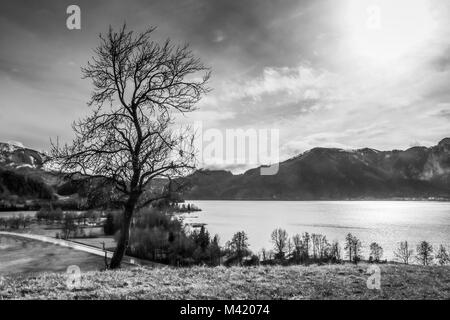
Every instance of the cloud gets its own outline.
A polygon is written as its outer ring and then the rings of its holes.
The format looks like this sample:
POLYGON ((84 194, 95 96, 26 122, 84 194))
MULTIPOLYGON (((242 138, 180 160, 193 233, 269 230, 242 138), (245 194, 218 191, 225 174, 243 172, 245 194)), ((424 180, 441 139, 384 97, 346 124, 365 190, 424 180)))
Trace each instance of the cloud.
POLYGON ((237 84, 232 92, 232 98, 250 98, 256 101, 261 101, 265 96, 282 94, 290 102, 303 100, 307 95, 307 99, 311 98, 313 92, 317 97, 322 91, 329 90, 336 78, 330 72, 317 70, 307 66, 301 65, 295 68, 284 67, 282 68, 266 67, 263 71, 262 76, 242 84, 237 84))
POLYGON ((436 109, 438 110, 432 110, 429 114, 431 115, 429 116, 440 118, 445 118, 450 120, 450 102, 446 103, 439 103, 436 109))
MULTIPOLYGON (((66 8, 71 2, 46 0, 31 4, 24 0, 4 0, 0 14, 0 46, 0 93, 2 97, 0 125, 0 140, 19 140, 32 147, 47 149, 49 137, 59 136, 68 141, 72 134, 70 123, 88 111, 85 105, 91 89, 89 81, 80 79, 79 67, 86 64, 98 42, 97 34, 106 31, 110 24, 116 27, 126 20, 131 29, 140 31, 151 25, 159 26, 153 37, 157 42, 168 37, 175 42, 189 42, 195 55, 214 70, 211 82, 212 92, 199 103, 199 110, 179 120, 183 122, 202 121, 207 126, 224 130, 228 128, 274 128, 280 130, 281 158, 287 158, 314 146, 332 146, 345 148, 370 147, 381 149, 404 148, 414 140, 424 144, 435 143, 445 136, 450 136, 449 122, 450 80, 450 3, 446 0, 425 0, 431 5, 436 27, 421 46, 413 47, 396 60, 381 65, 357 54, 351 43, 353 33, 346 29, 346 1, 322 0, 250 0, 246 1, 230 0, 136 0, 125 3, 119 0, 77 1, 82 11, 82 31, 70 32, 65 28, 66 8)), ((403 30, 402 19, 393 19, 397 27, 403 30)), ((374 47, 381 52, 390 46, 374 47)))
POLYGON ((314 111, 330 107, 329 101, 339 98, 335 95, 338 91, 337 86, 338 80, 337 76, 329 72, 321 70, 316 70, 310 66, 302 64, 293 68, 285 67, 280 68, 274 67, 267 67, 262 70, 261 74, 254 77, 246 77, 242 79, 226 80, 217 85, 213 93, 201 102, 201 109, 215 109, 225 108, 234 112, 234 119, 227 118, 223 120, 234 120, 236 125, 241 124, 241 119, 253 125, 257 122, 262 125, 273 119, 286 115, 290 117, 307 112, 314 111))
POLYGON ((431 61, 431 65, 438 71, 443 72, 449 69, 450 69, 450 48, 448 48, 443 54, 436 57, 431 61))
POLYGON ((223 31, 219 30, 218 29, 215 33, 214 31, 214 37, 213 42, 219 43, 225 40, 226 38, 226 36, 223 31))

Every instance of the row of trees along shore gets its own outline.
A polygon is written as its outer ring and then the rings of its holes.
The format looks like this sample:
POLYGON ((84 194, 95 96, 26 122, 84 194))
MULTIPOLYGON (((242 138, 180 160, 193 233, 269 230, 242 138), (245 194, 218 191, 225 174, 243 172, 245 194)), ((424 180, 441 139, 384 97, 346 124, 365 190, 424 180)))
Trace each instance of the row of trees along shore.
MULTIPOLYGON (((345 238, 343 249, 338 241, 329 242, 325 235, 310 233, 296 234, 290 238, 286 231, 280 228, 275 229, 270 235, 270 239, 273 246, 272 250, 262 250, 256 254, 251 251, 247 234, 243 231, 236 232, 231 239, 221 247, 218 235, 211 236, 205 227, 189 229, 182 221, 167 214, 159 208, 144 209, 138 212, 131 223, 130 238, 127 254, 140 258, 152 260, 177 266, 185 266, 199 264, 214 266, 222 264, 231 265, 278 264, 284 265, 299 264, 309 264, 342 263, 346 261, 357 263, 363 259, 362 252, 363 247, 361 241, 355 236, 349 233, 345 238)), ((416 263, 427 265, 435 263, 442 265, 450 263, 448 251, 444 245, 440 245, 436 252, 431 244, 426 241, 419 243, 414 250, 408 242, 404 241, 399 243, 394 255, 397 261, 405 264, 416 263)), ((120 212, 108 214, 105 225, 105 233, 120 238, 121 216, 120 212)), ((369 255, 366 260, 375 263, 386 263, 383 259, 383 248, 377 243, 373 242, 369 246, 369 255)))
MULTIPOLYGON (((237 262, 241 264, 247 260, 255 261, 259 261, 264 264, 278 264, 287 265, 291 264, 334 263, 342 263, 346 261, 352 262, 356 264, 363 259, 361 241, 355 236, 349 233, 345 239, 344 253, 342 253, 341 247, 338 241, 328 242, 325 236, 318 234, 310 234, 306 232, 301 235, 297 234, 290 238, 285 230, 281 229, 275 229, 271 235, 271 241, 273 244, 273 250, 268 251, 264 249, 260 251, 256 260, 249 249, 248 237, 244 231, 237 232, 226 246, 233 252, 237 262)), ((435 262, 440 265, 445 265, 450 264, 450 257, 447 248, 441 244, 436 252, 431 244, 427 241, 423 241, 418 244, 415 252, 407 241, 398 243, 398 247, 394 252, 397 261, 405 264, 409 264, 416 261, 419 264, 428 266, 435 262)), ((387 263, 387 260, 382 260, 383 254, 383 249, 377 242, 372 242, 369 247, 369 256, 367 261, 371 263, 387 263)))

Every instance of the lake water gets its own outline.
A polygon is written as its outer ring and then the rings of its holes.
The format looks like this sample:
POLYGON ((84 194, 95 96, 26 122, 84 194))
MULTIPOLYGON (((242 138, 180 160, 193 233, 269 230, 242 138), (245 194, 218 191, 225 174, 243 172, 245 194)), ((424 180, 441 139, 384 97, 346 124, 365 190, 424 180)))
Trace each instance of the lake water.
POLYGON ((415 248, 420 241, 425 240, 436 246, 443 244, 450 248, 450 202, 392 201, 235 201, 188 201, 200 207, 202 211, 186 215, 185 223, 206 223, 208 231, 212 234, 219 234, 222 246, 231 238, 234 233, 242 230, 247 233, 252 251, 257 252, 263 248, 272 249, 270 235, 274 228, 280 227, 287 230, 290 236, 299 233, 307 232, 312 233, 320 233, 326 236, 329 241, 337 240, 343 245, 346 234, 351 233, 357 236, 362 242, 364 255, 367 259, 370 243, 377 242, 385 249, 383 258, 394 259, 393 253, 399 242, 407 240, 415 248))

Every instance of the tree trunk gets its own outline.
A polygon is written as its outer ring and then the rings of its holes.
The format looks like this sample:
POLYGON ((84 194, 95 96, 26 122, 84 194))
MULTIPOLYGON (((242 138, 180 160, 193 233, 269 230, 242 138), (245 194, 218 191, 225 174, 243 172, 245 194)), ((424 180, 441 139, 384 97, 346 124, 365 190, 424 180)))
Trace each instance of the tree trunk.
POLYGON ((134 211, 135 203, 131 198, 125 206, 124 212, 124 216, 122 227, 120 231, 120 236, 112 258, 110 264, 110 269, 115 269, 120 267, 122 260, 127 248, 129 239, 131 219, 134 211))

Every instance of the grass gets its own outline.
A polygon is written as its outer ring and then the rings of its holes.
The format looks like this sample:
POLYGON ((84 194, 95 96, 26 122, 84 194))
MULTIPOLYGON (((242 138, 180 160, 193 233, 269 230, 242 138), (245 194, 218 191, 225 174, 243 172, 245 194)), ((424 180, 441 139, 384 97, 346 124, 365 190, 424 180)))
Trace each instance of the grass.
POLYGON ((104 260, 102 257, 69 248, 24 238, 0 236, 0 275, 37 273, 42 272, 59 272, 66 271, 68 266, 73 265, 78 265, 81 269, 86 271, 101 270, 104 266, 104 260))
POLYGON ((111 236, 102 236, 104 237, 90 238, 78 238, 70 239, 73 241, 84 244, 92 246, 103 249, 103 243, 105 243, 105 246, 107 250, 113 251, 116 247, 116 243, 113 237, 111 236))
POLYGON ((66 285, 67 275, 60 273, 48 273, 32 276, 6 276, 0 286, 0 299, 450 299, 450 267, 432 266, 428 267, 391 264, 381 266, 381 290, 369 290, 366 285, 368 264, 357 265, 342 265, 274 267, 265 266, 246 268, 235 267, 229 268, 222 267, 210 268, 203 267, 183 268, 130 268, 116 271, 88 272, 82 274, 80 288, 69 290, 66 285))

